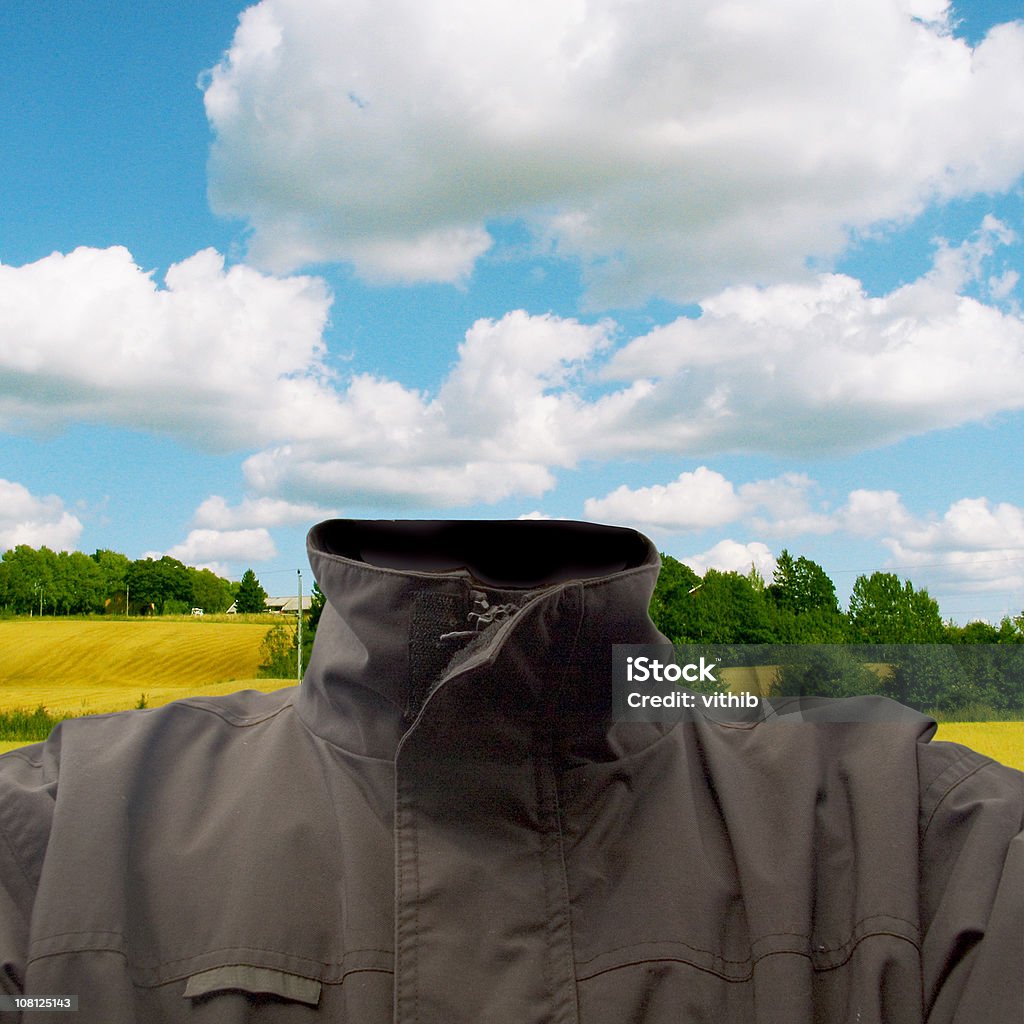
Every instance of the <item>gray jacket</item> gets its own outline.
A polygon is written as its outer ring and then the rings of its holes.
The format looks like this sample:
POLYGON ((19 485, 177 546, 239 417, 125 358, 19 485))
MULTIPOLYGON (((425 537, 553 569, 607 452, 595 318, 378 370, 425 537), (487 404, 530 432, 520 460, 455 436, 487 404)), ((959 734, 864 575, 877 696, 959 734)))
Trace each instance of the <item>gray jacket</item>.
POLYGON ((66 722, 45 742, 0 757, 0 993, 78 996, 78 1014, 25 1013, 30 1024, 317 1022, 364 1024, 744 1024, 1019 1024, 1024 1018, 1024 776, 960 746, 929 741, 934 724, 914 713, 887 723, 622 723, 609 718, 609 645, 663 642, 646 614, 659 563, 651 542, 632 531, 572 522, 478 523, 330 522, 310 532, 310 559, 327 602, 302 686, 267 695, 251 692, 66 722))

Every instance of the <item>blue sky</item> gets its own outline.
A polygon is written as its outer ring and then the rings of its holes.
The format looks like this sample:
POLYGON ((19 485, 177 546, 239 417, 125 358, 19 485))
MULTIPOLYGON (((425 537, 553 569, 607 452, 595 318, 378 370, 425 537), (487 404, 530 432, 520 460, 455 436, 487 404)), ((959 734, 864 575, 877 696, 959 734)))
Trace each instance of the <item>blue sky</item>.
POLYGON ((770 572, 783 547, 821 562, 844 598, 858 573, 888 568, 930 590, 947 618, 996 620, 1024 609, 1024 488, 1020 473, 1024 399, 1024 251, 1024 29, 1019 2, 907 0, 662 3, 615 0, 337 3, 314 0, 179 4, 7 0, 0 8, 0 549, 17 544, 172 555, 236 578, 251 565, 271 591, 292 586, 307 527, 321 517, 583 518, 634 525, 692 566, 770 572))

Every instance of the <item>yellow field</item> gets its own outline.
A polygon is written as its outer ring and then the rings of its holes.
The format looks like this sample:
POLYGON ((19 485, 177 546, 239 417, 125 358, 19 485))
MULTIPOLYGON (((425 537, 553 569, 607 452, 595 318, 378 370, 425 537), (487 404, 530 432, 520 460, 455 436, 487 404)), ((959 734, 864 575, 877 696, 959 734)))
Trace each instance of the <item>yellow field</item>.
POLYGON ((239 680, 251 680, 257 673, 260 646, 269 628, 266 623, 204 622, 198 619, 105 621, 47 619, 0 621, 0 711, 19 707, 31 710, 42 704, 53 714, 87 714, 135 707, 143 693, 149 707, 198 693, 231 692, 240 688, 239 680))
MULTIPOLYGON (((43 704, 51 714, 89 714, 133 708, 143 694, 151 708, 186 696, 228 693, 247 688, 273 690, 289 684, 288 680, 255 679, 260 645, 274 619, 254 621, 205 621, 200 619, 68 620, 42 619, 0 621, 0 711, 19 707, 30 711, 43 704)), ((1003 763, 1024 770, 1024 722, 997 723, 950 723, 940 725, 936 739, 958 741, 1003 763)), ((0 752, 23 744, 0 741, 0 752)))
POLYGON ((1009 766, 1024 770, 1024 722, 994 722, 990 723, 946 723, 940 724, 935 738, 963 744, 1009 766))

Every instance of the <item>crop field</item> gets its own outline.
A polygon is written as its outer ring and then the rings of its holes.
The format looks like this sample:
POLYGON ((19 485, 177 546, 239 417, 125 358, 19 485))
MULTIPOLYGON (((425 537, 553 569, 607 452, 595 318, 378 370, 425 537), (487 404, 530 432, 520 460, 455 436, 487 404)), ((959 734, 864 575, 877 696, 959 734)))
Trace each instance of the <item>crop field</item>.
POLYGON ((221 693, 240 689, 240 680, 252 680, 257 674, 260 646, 269 626, 265 623, 205 622, 199 619, 169 620, 67 620, 45 619, 0 621, 0 712, 17 708, 33 709, 42 704, 53 715, 98 713, 135 707, 143 696, 148 707, 199 693, 221 693))
MULTIPOLYGON (((149 708, 188 696, 227 693, 249 688, 272 690, 290 684, 290 680, 256 679, 260 646, 271 623, 278 620, 245 621, 185 619, 69 620, 43 618, 0 621, 0 712, 44 706, 52 715, 78 715, 135 708, 143 697, 149 708)), ((1024 771, 1024 722, 941 723, 936 738, 961 743, 1024 771)), ((0 753, 24 744, 0 739, 0 753)))
POLYGON ((935 738, 963 744, 1009 766, 1024 770, 1024 722, 988 722, 984 723, 941 723, 935 738))

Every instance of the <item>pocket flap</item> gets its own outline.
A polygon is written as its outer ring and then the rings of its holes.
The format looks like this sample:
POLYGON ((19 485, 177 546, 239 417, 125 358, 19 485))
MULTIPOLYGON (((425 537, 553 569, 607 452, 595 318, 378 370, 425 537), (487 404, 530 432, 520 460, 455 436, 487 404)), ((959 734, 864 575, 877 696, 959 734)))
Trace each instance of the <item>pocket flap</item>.
POLYGON ((321 993, 321 982, 316 979, 305 977, 275 969, 242 964, 232 964, 218 967, 190 976, 187 982, 184 994, 186 998, 200 997, 217 991, 238 990, 250 993, 269 994, 314 1006, 318 1005, 321 993))

